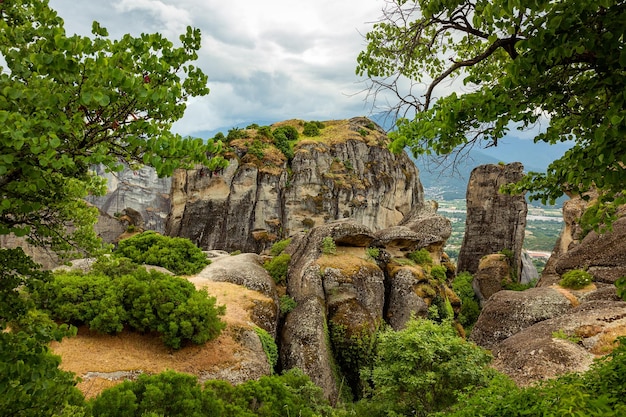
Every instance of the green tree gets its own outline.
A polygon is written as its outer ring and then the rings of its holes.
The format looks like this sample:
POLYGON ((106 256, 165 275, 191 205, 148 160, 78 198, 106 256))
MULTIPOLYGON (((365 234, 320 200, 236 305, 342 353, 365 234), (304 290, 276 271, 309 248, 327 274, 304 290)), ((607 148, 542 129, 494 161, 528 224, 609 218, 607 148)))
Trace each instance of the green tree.
POLYGON ((59 341, 65 336, 72 333, 66 326, 59 327, 45 316, 33 310, 33 303, 29 296, 29 291, 44 285, 50 278, 50 272, 40 270, 39 266, 26 256, 21 248, 15 249, 0 249, 0 409, 3 415, 23 417, 51 416, 62 413, 66 406, 82 404, 82 394, 75 387, 76 382, 73 374, 59 369, 60 358, 50 353, 48 345, 53 340, 59 341))
MULTIPOLYGON (((390 0, 384 18, 366 35, 367 49, 358 56, 357 74, 369 76, 373 96, 390 92, 400 98, 395 110, 400 117, 392 146, 398 151, 408 147, 416 154, 448 155, 475 145, 494 146, 511 128, 523 130, 539 126, 544 128, 534 139, 552 144, 563 141, 572 141, 574 146, 560 158, 552 162, 545 173, 531 173, 508 190, 514 192, 531 191, 533 200, 552 201, 563 194, 563 188, 573 193, 583 193, 594 186, 602 191, 601 202, 625 202, 626 143, 623 139, 626 131, 625 88, 626 49, 625 45, 626 9, 623 0, 565 0, 561 1, 481 0, 476 1, 390 0), (441 89, 457 77, 463 81, 463 93, 447 93, 441 89), (420 82, 426 86, 422 97, 414 92, 420 82)), ((596 223, 613 216, 614 206, 596 219, 596 223)))
POLYGON ((402 331, 387 330, 379 335, 375 363, 370 377, 374 385, 373 401, 384 405, 384 409, 404 415, 424 416, 432 412, 445 409, 456 402, 462 390, 480 386, 488 382, 492 375, 487 366, 491 359, 490 355, 479 347, 460 338, 448 321, 441 325, 425 319, 411 319, 402 331))
POLYGON ((103 163, 109 170, 121 170, 123 162, 134 166, 145 164, 154 166, 160 175, 169 175, 178 167, 200 162, 214 168, 225 164, 221 157, 212 158, 220 149, 220 144, 195 138, 184 138, 170 131, 173 122, 182 117, 188 97, 208 95, 207 76, 190 62, 196 59, 200 43, 200 31, 190 28, 181 36, 179 48, 159 34, 126 35, 116 40, 110 39, 106 30, 94 21, 92 28, 93 37, 66 34, 62 19, 50 8, 46 0, 14 0, 0 2, 0 53, 7 65, 0 69, 0 208, 0 234, 27 235, 37 243, 51 244, 60 249, 71 249, 71 243, 90 249, 98 246, 92 227, 98 213, 81 199, 89 193, 100 194, 104 191, 101 181, 90 173, 90 166, 103 163), (73 226, 71 233, 64 229, 69 223, 73 226))
MULTIPOLYGON (((160 175, 170 175, 175 168, 201 163, 215 169, 226 163, 219 155, 221 144, 194 138, 184 138, 170 131, 172 124, 182 117, 188 97, 207 95, 206 76, 192 64, 200 47, 200 32, 189 27, 177 46, 159 34, 126 35, 116 41, 109 38, 106 30, 94 21, 91 37, 66 34, 62 20, 45 0, 0 1, 0 55, 6 64, 0 68, 0 235, 28 236, 36 245, 50 245, 55 251, 95 250, 102 247, 93 230, 98 210, 88 207, 83 197, 104 192, 103 182, 90 173, 90 166, 101 163, 111 171, 120 170, 124 163, 133 167, 143 164, 154 166, 160 175)), ((1 250, 6 262, 0 261, 1 302, 0 329, 0 409, 11 416, 44 416, 73 412, 64 406, 78 405, 74 377, 58 368, 59 359, 49 354, 48 343, 68 333, 67 329, 57 327, 32 310, 29 293, 45 276, 20 252, 1 250)))

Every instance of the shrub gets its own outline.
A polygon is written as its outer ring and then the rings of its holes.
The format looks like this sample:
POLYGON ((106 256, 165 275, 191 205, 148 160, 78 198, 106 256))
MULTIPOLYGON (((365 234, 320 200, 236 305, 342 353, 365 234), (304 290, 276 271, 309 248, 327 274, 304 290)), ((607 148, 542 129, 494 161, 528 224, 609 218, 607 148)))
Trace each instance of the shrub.
POLYGON ((466 329, 471 327, 477 320, 480 313, 480 307, 475 293, 472 286, 473 276, 467 272, 458 274, 452 282, 452 288, 453 290, 461 300, 461 308, 457 319, 466 329))
MULTIPOLYGON (((89 274, 75 272, 55 275, 53 280, 40 288, 35 297, 40 308, 47 310, 54 319, 79 325, 86 324, 90 329, 105 333, 119 333, 127 324, 130 328, 143 332, 159 332, 163 341, 167 346, 178 349, 187 341, 200 344, 217 337, 225 326, 218 317, 224 314, 224 307, 216 307, 216 298, 208 296, 206 290, 197 291, 192 283, 184 279, 153 271, 148 272, 145 268, 141 267, 128 274, 109 277, 97 272, 89 274)), ((118 267, 107 265, 100 268, 111 270, 129 268, 123 263, 118 267)))
POLYGON ((453 327, 447 321, 440 325, 426 319, 412 319, 407 322, 405 329, 400 331, 386 330, 379 335, 375 365, 369 376, 374 384, 373 399, 380 404, 385 404, 385 415, 401 415, 424 416, 432 412, 443 410, 456 403, 463 391, 487 383, 492 374, 488 366, 491 357, 485 350, 459 337, 453 327))
POLYGON ((270 139, 273 138, 273 135, 270 127, 268 126, 262 126, 257 128, 257 134, 262 137, 270 139))
POLYGON ((223 415, 224 409, 222 402, 212 393, 204 393, 195 376, 176 372, 170 370, 156 375, 141 374, 136 381, 125 381, 121 384, 104 391, 90 402, 90 407, 94 417, 117 417, 155 415, 178 417, 209 416, 216 416, 223 415))
POLYGON ((369 247, 366 249, 366 253, 368 257, 374 260, 376 260, 380 255, 380 250, 379 248, 369 247))
POLYGON ((559 285, 565 288, 576 289, 580 289, 592 283, 593 278, 590 274, 585 271, 581 270, 570 270, 562 275, 559 285))
POLYGON ((427 265, 432 265, 432 259, 429 252, 424 248, 419 250, 412 252, 407 255, 408 258, 416 263, 416 264, 424 266, 427 265))
POLYGON ((336 254, 336 245, 333 238, 331 236, 327 236, 322 239, 321 245, 321 249, 323 254, 332 255, 336 254))
POLYGON ((276 128, 273 132, 275 138, 277 134, 282 134, 290 141, 294 141, 298 140, 299 136, 298 130, 295 127, 287 125, 288 126, 283 126, 276 128))
POLYGON ((270 253, 272 256, 276 256, 282 253, 287 246, 291 243, 291 238, 287 238, 274 243, 270 249, 270 253))
POLYGON ((292 148, 286 135, 282 132, 275 132, 274 135, 274 141, 273 139, 274 144, 281 152, 286 157, 288 161, 292 160, 294 156, 294 152, 292 148))
POLYGON ((255 156, 255 157, 259 159, 263 159, 264 157, 264 153, 263 149, 267 146, 265 144, 258 139, 254 139, 251 145, 248 146, 247 153, 255 156))
POLYGON ((294 298, 288 295, 284 295, 279 298, 280 312, 283 316, 284 315, 294 310, 297 305, 297 303, 294 298))
POLYGON ((259 327, 254 327, 254 331, 258 336, 262 345, 264 351, 266 355, 272 371, 272 373, 278 361, 278 348, 274 339, 267 331, 259 327))
POLYGON ((291 255, 283 253, 269 260, 264 263, 264 267, 272 277, 276 284, 281 284, 285 283, 287 276, 289 266, 291 259, 291 255))
POLYGON ((447 271, 446 267, 441 265, 437 265, 432 267, 430 272, 431 276, 435 279, 440 283, 445 283, 446 279, 447 279, 446 272, 447 271))
POLYGON ((617 295, 626 301, 626 276, 625 276, 618 278, 615 283, 617 295))
POLYGON ((303 132, 304 136, 310 137, 319 136, 320 134, 320 129, 317 123, 313 122, 305 122, 303 132))
POLYGON ((210 262, 202 251, 188 239, 184 238, 163 236, 153 231, 147 231, 137 235, 121 241, 114 252, 115 255, 128 258, 137 263, 160 266, 165 268, 178 275, 189 275, 198 273, 210 262))
POLYGON ((243 129, 235 127, 229 130, 228 129, 227 137, 227 141, 231 141, 237 139, 241 139, 246 138, 248 137, 248 133, 244 130, 243 129))

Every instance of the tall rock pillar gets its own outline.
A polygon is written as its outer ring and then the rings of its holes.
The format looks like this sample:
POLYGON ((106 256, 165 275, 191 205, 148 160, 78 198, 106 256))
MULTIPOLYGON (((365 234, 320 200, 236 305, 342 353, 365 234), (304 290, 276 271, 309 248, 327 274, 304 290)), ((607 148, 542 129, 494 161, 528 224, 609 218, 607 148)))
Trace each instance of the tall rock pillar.
POLYGON ((521 270, 521 252, 523 244, 526 223, 527 207, 524 195, 506 195, 499 192, 500 186, 519 181, 523 176, 523 165, 517 162, 506 165, 497 165, 489 164, 476 167, 471 173, 466 194, 467 213, 464 239, 459 255, 457 271, 467 271, 475 275, 478 268, 479 262, 483 256, 499 252, 503 250, 510 250, 513 254, 513 266, 518 277, 521 270))

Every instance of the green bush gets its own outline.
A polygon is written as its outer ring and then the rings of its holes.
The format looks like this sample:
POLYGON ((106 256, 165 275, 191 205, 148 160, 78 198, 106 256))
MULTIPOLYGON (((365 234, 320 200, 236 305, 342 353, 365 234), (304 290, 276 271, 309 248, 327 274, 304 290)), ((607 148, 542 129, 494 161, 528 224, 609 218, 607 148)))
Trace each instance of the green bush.
POLYGON ((195 376, 179 373, 170 370, 156 375, 141 374, 136 381, 125 381, 121 384, 104 391, 89 403, 89 407, 94 417, 123 417, 153 415, 178 417, 222 416, 225 410, 222 402, 211 392, 203 392, 195 376))
POLYGON ((275 138, 277 134, 282 134, 290 141, 294 141, 298 140, 299 136, 298 130, 295 127, 287 125, 288 126, 283 126, 276 128, 273 132, 275 138))
POLYGON ((291 243, 291 238, 287 238, 274 243, 270 249, 270 253, 272 256, 276 256, 282 253, 287 246, 291 243))
POLYGON ((294 152, 291 146, 287 137, 284 133, 280 132, 275 132, 274 135, 274 141, 273 139, 274 144, 281 152, 286 157, 288 161, 292 160, 294 156, 294 152))
POLYGON ((431 267, 430 275, 440 283, 445 283, 447 278, 446 273, 447 270, 445 266, 439 265, 431 267))
POLYGON ((297 303, 294 298, 288 295, 284 295, 279 298, 280 312, 283 316, 284 315, 294 310, 297 305, 297 303))
MULTIPOLYGON (((74 272, 55 275, 53 280, 42 286, 37 292, 34 297, 39 307, 46 310, 56 320, 78 325, 85 324, 91 329, 104 333, 118 333, 126 326, 141 332, 160 332, 163 342, 168 346, 178 350, 186 341, 200 344, 217 337, 225 326, 218 317, 224 313, 224 307, 215 307, 216 298, 208 296, 206 290, 199 291, 187 280, 139 267, 131 273, 123 275, 106 276, 98 272, 87 274, 74 272)), ((109 264, 99 268, 115 271, 115 267, 109 264)), ((123 270, 129 266, 123 263, 116 268, 123 270)))
POLYGON ((321 245, 321 249, 322 253, 328 255, 332 255, 336 254, 336 245, 334 240, 331 236, 327 236, 322 239, 321 245))
POLYGON ((380 255, 380 250, 379 248, 369 247, 367 248, 366 249, 366 253, 368 257, 374 260, 376 260, 380 255))
POLYGON ((373 382, 373 400, 383 407, 373 407, 370 416, 383 415, 398 415, 425 416, 433 412, 443 410, 456 403, 463 391, 486 384, 491 378, 492 372, 488 367, 491 357, 485 350, 459 337, 449 322, 439 324, 423 319, 411 319, 401 331, 386 330, 379 335, 378 339, 376 360, 372 371, 367 375, 373 382), (376 409, 385 410, 383 414, 375 414, 376 409))
POLYGON ((617 295, 626 301, 626 276, 625 276, 618 278, 615 283, 617 295))
POLYGON ((407 259, 408 258, 416 263, 416 264, 424 266, 428 265, 432 265, 432 259, 429 252, 425 249, 424 248, 419 250, 412 252, 407 255, 407 259))
POLYGON ((258 336, 262 345, 264 351, 266 355, 272 371, 273 373, 273 370, 277 364, 278 360, 278 348, 274 339, 267 331, 259 327, 254 327, 254 331, 258 336))
POLYGON ((576 289, 580 289, 585 287, 593 282, 593 277, 588 272, 581 270, 570 270, 563 274, 561 279, 559 285, 565 288, 576 289))
POLYGON ((320 134, 320 129, 317 123, 315 122, 305 122, 303 132, 304 136, 310 137, 319 136, 320 134))
POLYGON ((118 246, 114 252, 115 255, 128 258, 137 263, 160 266, 165 268, 178 275, 190 275, 198 273, 210 262, 202 251, 188 239, 184 238, 163 236, 153 231, 147 231, 124 240, 120 241, 118 246))
POLYGON ((289 266, 291 259, 291 255, 286 253, 282 253, 269 260, 264 263, 264 267, 272 277, 276 284, 281 284, 285 283, 287 276, 289 266))
POLYGON ((229 130, 228 130, 226 139, 230 142, 231 141, 237 139, 241 139, 246 138, 248 137, 248 133, 243 129, 235 127, 229 130))
POLYGON ((477 320, 480 313, 480 306, 477 298, 472 286, 473 276, 467 272, 461 272, 452 282, 452 289, 461 300, 461 308, 457 319, 464 328, 469 329, 477 320))

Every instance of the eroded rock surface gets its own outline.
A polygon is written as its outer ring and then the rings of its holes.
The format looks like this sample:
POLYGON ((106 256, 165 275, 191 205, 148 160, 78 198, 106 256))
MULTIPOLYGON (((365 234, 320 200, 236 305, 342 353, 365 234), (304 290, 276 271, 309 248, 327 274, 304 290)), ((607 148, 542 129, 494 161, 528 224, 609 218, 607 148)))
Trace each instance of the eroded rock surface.
POLYGON ((526 223, 527 207, 524 195, 507 195, 499 192, 501 186, 519 181, 524 176, 522 163, 513 163, 505 165, 483 165, 476 168, 471 173, 466 195, 467 214, 464 238, 460 251, 458 261, 458 272, 467 271, 473 274, 478 270, 478 265, 481 258, 486 255, 497 253, 503 250, 510 250, 513 255, 512 265, 516 276, 520 277, 521 267, 521 252, 523 244, 526 223))
MULTIPOLYGON (((326 122, 320 137, 311 139, 302 138, 295 144, 293 161, 288 162, 284 156, 267 145, 262 159, 247 153, 246 143, 250 143, 255 137, 230 144, 238 151, 231 157, 229 167, 218 173, 209 172, 204 168, 176 172, 172 180, 171 198, 172 208, 167 224, 167 234, 189 238, 203 248, 260 252, 276 240, 330 221, 349 218, 375 231, 398 225, 416 206, 423 202, 423 191, 415 164, 404 154, 395 155, 387 149, 388 138, 381 129, 365 118, 355 118, 350 120, 326 122)), ((302 129, 298 121, 289 121, 292 126, 302 129)))

